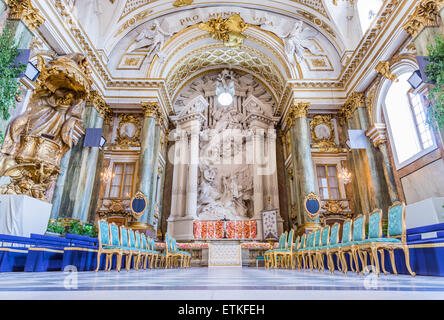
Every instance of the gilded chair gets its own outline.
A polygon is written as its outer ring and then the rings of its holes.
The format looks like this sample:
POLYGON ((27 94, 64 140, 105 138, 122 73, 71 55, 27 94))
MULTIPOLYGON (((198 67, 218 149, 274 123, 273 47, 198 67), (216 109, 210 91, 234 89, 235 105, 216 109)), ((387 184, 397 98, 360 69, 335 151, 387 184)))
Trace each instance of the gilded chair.
POLYGON ((314 233, 314 243, 312 248, 309 248, 308 253, 308 258, 310 271, 312 271, 315 267, 317 270, 317 263, 318 265, 316 253, 319 248, 320 244, 321 233, 321 229, 317 229, 314 233))
POLYGON ((282 268, 282 259, 278 259, 281 257, 276 253, 286 249, 287 245, 287 232, 285 232, 282 236, 277 249, 273 250, 272 251, 272 258, 274 261, 274 268, 279 268, 280 265, 282 268))
POLYGON ((334 274, 335 267, 333 258, 333 254, 337 255, 336 256, 337 263, 339 271, 340 270, 341 270, 340 264, 339 259, 340 261, 339 248, 340 247, 339 240, 339 230, 340 226, 339 223, 335 223, 331 228, 331 232, 330 234, 329 241, 326 252, 327 256, 327 260, 329 271, 334 274))
POLYGON ((279 249, 275 250, 274 254, 277 259, 280 260, 281 267, 284 268, 289 268, 290 266, 290 260, 292 256, 293 241, 294 235, 294 230, 291 230, 288 235, 287 240, 285 244, 285 248, 283 249, 279 249))
POLYGON ((315 232, 311 232, 307 237, 306 244, 304 248, 300 250, 300 255, 303 265, 303 269, 304 269, 308 268, 310 264, 308 260, 309 255, 309 251, 314 247, 314 240, 315 232))
POLYGON ((317 264, 317 268, 320 272, 325 270, 324 261, 324 255, 327 256, 327 251, 329 243, 330 231, 330 226, 327 226, 322 229, 321 234, 321 241, 320 246, 316 252, 317 264))
MULTIPOLYGON (((365 215, 359 215, 353 220, 353 224, 352 241, 349 243, 341 245, 341 257, 343 260, 343 266, 346 265, 345 252, 348 252, 350 256, 350 266, 352 263, 352 258, 355 266, 355 271, 358 275, 360 272, 359 268, 358 253, 359 242, 365 239, 365 215)), ((345 273, 347 273, 347 268, 345 268, 345 273)))
POLYGON ((378 250, 381 256, 381 261, 382 267, 384 274, 389 274, 385 269, 384 253, 383 249, 378 249, 377 243, 379 239, 383 238, 382 227, 382 210, 376 208, 369 216, 369 227, 368 238, 358 242, 358 255, 361 261, 362 267, 362 272, 364 275, 367 268, 367 253, 369 254, 372 267, 374 267, 375 272, 379 275, 380 271, 378 254, 378 250))
POLYGON ((294 245, 292 246, 291 253, 291 258, 290 256, 291 262, 291 268, 294 269, 298 267, 298 263, 296 260, 296 262, 294 261, 297 256, 298 250, 300 247, 301 241, 300 243, 301 238, 302 237, 298 236, 295 241, 294 245))
POLYGON ((165 258, 166 259, 165 268, 174 267, 181 255, 173 250, 173 238, 171 237, 167 234, 165 240, 166 238, 165 258))
POLYGON ((352 246, 352 232, 353 222, 351 219, 347 219, 343 225, 342 240, 338 248, 338 256, 339 254, 338 265, 340 261, 342 272, 346 274, 348 270, 347 262, 345 254, 348 253, 349 258, 350 262, 351 272, 355 272, 353 265, 353 258, 351 246, 352 246))
MULTIPOLYGON (((373 248, 380 252, 380 250, 388 250, 390 257, 391 265, 394 273, 398 275, 394 255, 394 250, 398 249, 403 250, 407 269, 411 276, 415 276, 417 274, 411 270, 409 251, 407 243, 405 216, 405 204, 400 202, 395 202, 388 210, 388 233, 387 238, 372 238, 366 240, 368 246, 369 242, 373 248)), ((377 273, 378 271, 379 261, 375 261, 377 273)), ((383 254, 381 254, 382 258, 383 260, 383 254)), ((377 255, 374 256, 378 259, 377 255)))
POLYGON ((155 241, 154 239, 149 239, 150 246, 150 250, 154 251, 153 252, 153 260, 152 258, 153 264, 152 262, 151 268, 156 268, 159 262, 160 267, 165 267, 165 255, 160 252, 156 250, 156 246, 155 241))
POLYGON ((297 262, 297 265, 298 269, 302 269, 302 252, 305 248, 306 244, 306 239, 307 237, 305 233, 301 237, 299 246, 296 251, 295 249, 295 254, 297 262))
MULTIPOLYGON (((117 259, 116 269, 119 273, 120 272, 123 255, 127 253, 127 248, 122 246, 122 242, 121 237, 119 230, 119 228, 115 223, 111 223, 110 226, 111 240, 111 244, 110 248, 112 251, 109 255, 109 259, 110 265, 109 263, 108 270, 112 269, 111 268, 112 260, 113 255, 116 254, 116 261, 117 259)), ((107 259, 108 261, 108 256, 107 259)))
MULTIPOLYGON (((266 268, 274 268, 274 258, 273 256, 274 248, 270 248, 269 250, 265 251, 264 255, 265 263, 266 268)), ((281 243, 284 236, 284 234, 281 234, 278 244, 278 248, 281 248, 281 243)))
POLYGON ((98 225, 98 234, 99 246, 97 254, 97 266, 95 270, 96 273, 100 268, 101 257, 102 253, 107 255, 107 259, 105 269, 106 271, 108 267, 108 254, 114 253, 114 249, 111 248, 110 228, 108 223, 104 220, 99 220, 98 225))
POLYGON ((135 233, 136 239, 136 247, 139 252, 138 258, 137 261, 137 271, 141 266, 143 269, 144 265, 144 261, 147 259, 148 253, 148 252, 143 246, 142 240, 142 236, 140 232, 136 231, 135 233))
POLYGON ((130 229, 128 230, 129 244, 129 254, 127 255, 126 266, 130 268, 131 262, 131 258, 133 258, 133 266, 135 270, 138 270, 138 263, 140 256, 140 252, 137 248, 136 238, 134 230, 130 229))
POLYGON ((122 254, 118 257, 118 266, 116 267, 120 268, 123 257, 124 255, 125 257, 125 268, 128 272, 130 270, 131 258, 131 249, 129 243, 129 238, 128 229, 124 226, 120 226, 120 237, 121 251, 118 253, 122 254), (128 262, 129 259, 129 264, 128 262))

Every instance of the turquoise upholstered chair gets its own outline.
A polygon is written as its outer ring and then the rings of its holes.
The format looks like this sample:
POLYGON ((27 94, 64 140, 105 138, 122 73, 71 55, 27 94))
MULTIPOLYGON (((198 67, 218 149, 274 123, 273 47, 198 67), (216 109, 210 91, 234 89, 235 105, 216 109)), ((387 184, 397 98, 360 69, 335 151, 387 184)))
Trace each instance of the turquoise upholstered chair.
POLYGON ((352 232, 353 222, 351 219, 347 219, 344 224, 343 227, 342 238, 342 242, 339 244, 338 251, 339 256, 338 265, 340 261, 342 272, 346 274, 348 272, 348 268, 345 254, 348 253, 350 262, 350 266, 353 273, 355 271, 353 265, 353 257, 351 248, 352 244, 352 232))
POLYGON ((314 233, 314 242, 313 247, 308 249, 308 257, 310 269, 311 272, 314 268, 317 268, 317 258, 316 253, 320 246, 321 230, 322 229, 317 229, 314 233))
POLYGON ((285 249, 285 246, 287 233, 286 232, 282 234, 281 235, 279 239, 278 245, 276 249, 271 249, 265 252, 264 256, 266 260, 266 263, 267 267, 273 268, 277 268, 277 260, 275 257, 275 252, 279 251, 280 250, 285 249))
POLYGON ((137 248, 136 239, 134 230, 130 229, 128 231, 129 245, 129 250, 130 248, 129 255, 127 255, 127 257, 126 266, 130 267, 131 265, 131 259, 132 257, 133 265, 134 269, 138 270, 138 261, 140 254, 140 253, 137 248))
MULTIPOLYGON (((101 257, 102 254, 107 254, 107 255, 113 252, 113 250, 108 246, 111 246, 110 230, 109 225, 105 220, 99 220, 98 223, 98 234, 99 246, 97 254, 97 265, 95 271, 96 272, 98 271, 100 267, 101 257)), ((108 260, 106 264, 105 270, 107 270, 107 268, 108 260)))
POLYGON ((309 251, 313 249, 314 245, 314 240, 315 232, 312 232, 307 236, 306 245, 301 251, 301 258, 303 265, 303 269, 304 269, 308 268, 310 264, 309 263, 308 259, 309 255, 309 251))
MULTIPOLYGON (((369 254, 371 263, 375 270, 379 276, 380 271, 378 253, 378 249, 375 244, 383 237, 382 230, 382 210, 376 208, 369 216, 369 229, 368 238, 357 242, 358 246, 358 255, 361 261, 363 268, 362 273, 364 274, 367 267, 367 254, 369 254)), ((384 253, 382 249, 379 250, 381 256, 382 268, 385 274, 389 273, 385 270, 384 253)))
POLYGON ((144 261, 146 260, 148 253, 148 251, 147 250, 143 248, 142 241, 142 236, 140 232, 138 231, 135 232, 136 240, 136 246, 137 250, 139 253, 137 261, 137 271, 141 266, 143 267, 144 265, 144 261))
POLYGON ((326 252, 327 254, 327 259, 328 267, 330 272, 333 273, 335 269, 333 257, 333 254, 336 254, 336 259, 338 262, 338 268, 340 271, 339 262, 339 246, 340 248, 339 239, 339 232, 340 226, 337 222, 331 227, 331 231, 329 239, 329 243, 328 243, 326 252))
POLYGON ((280 266, 282 267, 289 268, 290 266, 290 260, 292 256, 292 251, 294 234, 294 230, 291 230, 288 235, 287 239, 283 245, 284 248, 279 248, 275 250, 274 251, 274 255, 277 262, 280 262, 280 266))
MULTIPOLYGON (((341 246, 341 256, 343 259, 343 266, 346 265, 345 252, 348 252, 350 257, 350 266, 354 261, 355 272, 359 274, 358 250, 359 242, 365 239, 365 215, 359 215, 353 220, 353 224, 352 241, 341 246)), ((347 274, 347 268, 344 268, 347 274)))
POLYGON ((119 272, 121 268, 121 263, 123 252, 126 248, 122 248, 121 243, 119 228, 115 223, 111 223, 110 225, 111 245, 106 247, 106 248, 110 250, 110 252, 107 256, 107 270, 110 270, 112 266, 112 258, 115 253, 117 256, 117 261, 116 268, 119 272))
POLYGON ((327 226, 322 229, 321 234, 321 241, 319 249, 316 252, 317 262, 317 267, 319 271, 323 271, 325 270, 324 261, 324 255, 327 255, 327 251, 329 243, 330 230, 330 226, 327 226))
MULTIPOLYGON (((131 249, 130 247, 128 229, 124 226, 120 226, 120 240, 122 251, 121 250, 122 256, 122 257, 125 256, 125 268, 128 272, 130 270, 131 262, 131 249), (128 262, 129 259, 129 264, 128 262)), ((121 263, 122 259, 118 259, 118 263, 122 264, 121 263)))
MULTIPOLYGON (((415 272, 411 269, 409 253, 409 249, 407 243, 405 217, 405 204, 400 202, 395 202, 388 210, 388 238, 382 238, 382 218, 382 213, 371 221, 372 225, 369 225, 369 238, 362 242, 362 248, 370 248, 374 252, 380 252, 382 258, 380 262, 384 265, 383 257, 384 259, 383 250, 388 250, 390 257, 392 268, 394 273, 397 274, 396 264, 394 257, 394 250, 398 249, 403 250, 405 258, 405 262, 407 269, 411 276, 416 276, 415 272)), ((377 253, 372 255, 375 259, 374 262, 376 266, 376 270, 379 274, 379 265, 378 256, 377 253)), ((384 274, 386 272, 383 267, 384 274)))
POLYGON ((291 259, 291 268, 293 269, 296 267, 298 267, 297 262, 297 260, 295 263, 294 259, 297 257, 298 251, 299 247, 300 249, 301 241, 300 243, 301 238, 302 237, 298 236, 295 241, 294 245, 292 246, 291 259))
POLYGON ((306 238, 307 238, 306 234, 303 234, 301 238, 299 246, 295 252, 297 263, 298 270, 302 268, 302 251, 305 249, 306 245, 306 238))
POLYGON ((165 262, 165 255, 162 255, 161 252, 157 251, 154 239, 148 238, 149 248, 152 252, 152 258, 150 266, 152 268, 158 267, 157 266, 158 260, 160 264, 160 266, 164 266, 165 262))

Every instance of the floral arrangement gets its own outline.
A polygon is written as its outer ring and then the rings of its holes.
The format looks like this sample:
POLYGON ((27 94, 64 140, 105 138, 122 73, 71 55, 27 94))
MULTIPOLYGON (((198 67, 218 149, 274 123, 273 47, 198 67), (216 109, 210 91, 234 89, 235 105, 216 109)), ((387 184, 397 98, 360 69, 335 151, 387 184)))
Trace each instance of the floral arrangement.
MULTIPOLYGON (((209 244, 203 243, 177 243, 178 250, 179 249, 191 249, 189 250, 198 249, 209 248, 209 244)), ((158 242, 154 245, 156 245, 156 249, 162 250, 165 249, 166 246, 164 242, 158 242)))
MULTIPOLYGON (((270 248, 270 244, 269 243, 251 242, 249 243, 242 243, 240 248, 251 249, 268 250, 270 248)), ((274 247, 277 247, 277 243, 276 244, 275 242, 274 247)))

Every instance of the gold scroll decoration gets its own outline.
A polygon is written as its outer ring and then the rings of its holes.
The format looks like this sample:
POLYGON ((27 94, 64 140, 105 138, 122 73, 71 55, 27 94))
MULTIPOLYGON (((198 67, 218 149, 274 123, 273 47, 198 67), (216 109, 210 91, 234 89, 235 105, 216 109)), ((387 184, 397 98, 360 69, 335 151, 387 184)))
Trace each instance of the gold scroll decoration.
POLYGON ((230 17, 226 19, 222 19, 219 13, 216 19, 211 19, 207 22, 198 24, 199 29, 209 32, 212 38, 219 41, 223 41, 224 45, 228 47, 235 48, 239 48, 243 43, 246 37, 242 34, 249 26, 241 17, 239 14, 235 14, 230 17))

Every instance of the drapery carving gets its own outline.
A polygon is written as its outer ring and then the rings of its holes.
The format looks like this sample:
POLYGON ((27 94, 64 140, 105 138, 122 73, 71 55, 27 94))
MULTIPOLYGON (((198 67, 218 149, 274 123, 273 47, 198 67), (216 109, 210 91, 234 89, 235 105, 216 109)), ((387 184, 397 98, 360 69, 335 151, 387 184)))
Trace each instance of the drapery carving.
POLYGON ((46 200, 46 193, 51 184, 58 176, 60 169, 60 161, 64 154, 76 143, 85 130, 81 127, 85 100, 89 93, 91 84, 87 60, 82 54, 71 54, 59 58, 46 64, 42 57, 39 57, 39 68, 41 74, 38 80, 38 86, 32 97, 27 111, 11 122, 5 141, 1 149, 0 166, 0 175, 11 177, 11 183, 0 188, 0 194, 24 194, 42 200, 46 200))

